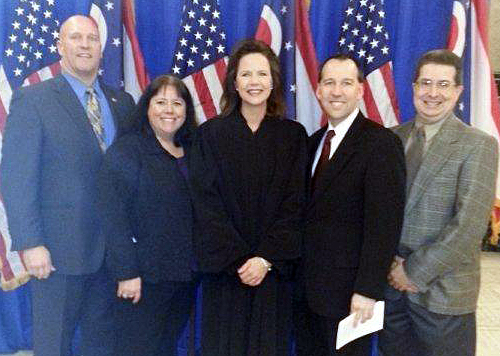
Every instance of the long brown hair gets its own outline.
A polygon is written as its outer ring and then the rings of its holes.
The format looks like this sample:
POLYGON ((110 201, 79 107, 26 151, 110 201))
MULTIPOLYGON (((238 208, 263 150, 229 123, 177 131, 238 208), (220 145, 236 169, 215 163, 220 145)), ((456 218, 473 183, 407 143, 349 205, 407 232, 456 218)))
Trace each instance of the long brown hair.
POLYGON ((241 106, 241 99, 236 90, 235 82, 239 63, 242 57, 248 54, 255 53, 260 53, 266 57, 270 65, 273 87, 267 102, 266 115, 272 117, 283 117, 285 113, 285 106, 279 61, 277 57, 268 45, 261 41, 252 39, 248 39, 239 42, 235 47, 229 59, 226 75, 223 85, 223 93, 220 100, 221 112, 220 116, 227 116, 233 114, 236 110, 240 110, 241 106))

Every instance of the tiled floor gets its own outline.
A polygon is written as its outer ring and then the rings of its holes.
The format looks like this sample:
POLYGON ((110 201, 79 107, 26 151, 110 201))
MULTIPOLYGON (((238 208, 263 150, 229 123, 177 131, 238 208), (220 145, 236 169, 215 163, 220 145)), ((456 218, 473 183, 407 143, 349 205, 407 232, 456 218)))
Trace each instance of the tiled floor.
POLYGON ((477 314, 477 334, 478 338, 477 347, 477 356, 498 356, 500 353, 500 253, 490 252, 483 252, 481 260, 481 286, 477 314))
MULTIPOLYGON (((477 333, 478 337, 477 356, 498 356, 500 353, 500 253, 488 252, 483 252, 481 261, 482 277, 477 316, 477 333)), ((32 352, 26 351, 22 351, 15 354, 4 356, 32 356, 32 352)))

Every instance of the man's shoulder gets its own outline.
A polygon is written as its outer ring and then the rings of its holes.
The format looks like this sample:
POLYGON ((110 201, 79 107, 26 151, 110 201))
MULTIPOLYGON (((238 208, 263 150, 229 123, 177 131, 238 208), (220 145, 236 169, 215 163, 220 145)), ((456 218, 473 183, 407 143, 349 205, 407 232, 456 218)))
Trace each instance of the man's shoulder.
POLYGON ((414 119, 412 119, 406 122, 387 128, 396 134, 400 134, 411 127, 413 125, 414 121, 414 119))
POLYGON ((376 142, 377 144, 381 144, 382 142, 386 142, 391 143, 398 142, 401 140, 392 128, 387 128, 376 122, 370 119, 364 119, 363 124, 363 130, 365 137, 369 140, 376 142))
POLYGON ((58 76, 57 77, 51 78, 34 84, 16 89, 15 94, 22 96, 28 96, 37 95, 37 96, 52 92, 61 82, 62 78, 58 76))
POLYGON ((101 82, 99 83, 103 91, 107 97, 111 97, 112 101, 114 99, 118 101, 124 101, 134 103, 134 101, 131 95, 127 92, 122 89, 119 89, 101 82))
POLYGON ((47 112, 46 108, 55 108, 55 102, 59 101, 61 96, 61 92, 65 90, 71 90, 71 88, 61 75, 47 80, 24 87, 17 88, 13 93, 10 103, 10 116, 19 114, 20 113, 25 113, 31 109, 38 108, 38 113, 43 117, 47 112))
POLYGON ((454 116, 446 121, 436 135, 437 136, 445 140, 459 142, 461 150, 466 151, 475 150, 475 148, 484 147, 489 147, 496 150, 497 142, 494 137, 478 128, 465 123, 458 118, 454 116))
POLYGON ((486 132, 476 127, 474 127, 461 121, 460 119, 456 118, 455 117, 456 123, 457 121, 456 126, 460 128, 463 132, 462 136, 466 137, 466 141, 474 140, 475 141, 495 141, 494 137, 489 134, 486 132))

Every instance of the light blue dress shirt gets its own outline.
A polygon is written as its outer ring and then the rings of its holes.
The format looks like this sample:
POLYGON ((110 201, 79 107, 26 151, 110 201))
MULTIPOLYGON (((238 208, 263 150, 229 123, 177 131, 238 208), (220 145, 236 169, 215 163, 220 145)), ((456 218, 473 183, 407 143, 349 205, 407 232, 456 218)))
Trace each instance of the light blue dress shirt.
MULTIPOLYGON (((109 104, 101 88, 98 80, 95 80, 92 86, 96 94, 99 103, 101 114, 102 123, 105 135, 105 139, 104 140, 106 147, 109 147, 113 141, 116 133, 116 128, 109 104)), ((88 87, 75 77, 67 73, 63 73, 63 75, 70 85, 77 96, 85 111, 87 105, 88 95, 86 91, 88 87)))

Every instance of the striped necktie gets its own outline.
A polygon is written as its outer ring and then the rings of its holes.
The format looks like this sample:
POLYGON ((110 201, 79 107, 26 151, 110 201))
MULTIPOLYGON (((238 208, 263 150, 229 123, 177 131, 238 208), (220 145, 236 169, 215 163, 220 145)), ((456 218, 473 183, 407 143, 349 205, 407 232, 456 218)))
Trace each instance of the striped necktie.
POLYGON ((419 127, 415 132, 411 143, 406 152, 406 157, 407 179, 406 177, 407 185, 407 195, 409 192, 420 167, 424 155, 425 137, 425 131, 423 127, 419 127))
POLYGON ((106 150, 105 137, 105 133, 103 127, 100 108, 94 88, 89 88, 86 90, 87 98, 87 103, 86 112, 89 120, 91 124, 93 130, 96 136, 100 147, 103 152, 106 150))
POLYGON ((335 132, 333 129, 327 131, 324 141, 320 157, 317 163, 314 174, 312 178, 312 187, 313 191, 316 189, 318 176, 319 177, 327 164, 329 160, 330 153, 331 147, 331 139, 335 136, 335 132))

